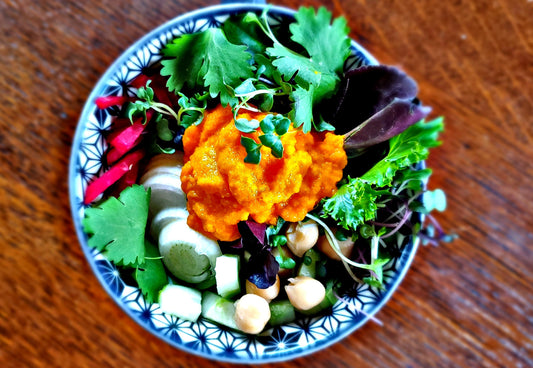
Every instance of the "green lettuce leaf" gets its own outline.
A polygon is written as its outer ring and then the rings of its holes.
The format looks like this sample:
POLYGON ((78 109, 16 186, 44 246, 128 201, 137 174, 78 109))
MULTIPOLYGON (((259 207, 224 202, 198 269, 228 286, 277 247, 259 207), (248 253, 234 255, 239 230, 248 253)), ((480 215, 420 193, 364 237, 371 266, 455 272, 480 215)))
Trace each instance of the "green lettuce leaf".
POLYGON ((390 139, 390 149, 386 157, 381 160, 360 178, 364 181, 381 187, 390 185, 397 171, 415 164, 427 158, 429 154, 429 149, 441 145, 437 138, 444 126, 442 117, 427 122, 421 121, 411 126, 400 134, 390 139))

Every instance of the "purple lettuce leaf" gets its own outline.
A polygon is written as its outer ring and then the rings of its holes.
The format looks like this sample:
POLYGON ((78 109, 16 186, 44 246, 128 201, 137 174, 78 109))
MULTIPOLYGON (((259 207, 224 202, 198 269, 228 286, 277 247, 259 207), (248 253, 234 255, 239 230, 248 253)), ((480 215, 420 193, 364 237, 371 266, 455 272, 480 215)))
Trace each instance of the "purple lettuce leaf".
POLYGON ((431 110, 427 107, 422 106, 417 99, 418 87, 415 81, 405 73, 396 67, 383 65, 373 65, 353 69, 346 72, 338 93, 323 108, 323 115, 327 121, 335 127, 337 134, 345 134, 348 141, 345 148, 365 148, 387 140, 401 132, 411 125, 427 116, 431 110))
POLYGON ((419 105, 416 101, 405 99, 394 99, 390 104, 380 110, 360 125, 359 125, 351 131, 345 134, 344 148, 347 150, 369 147, 385 141, 399 134, 412 125, 426 117, 431 111, 430 107, 419 105))

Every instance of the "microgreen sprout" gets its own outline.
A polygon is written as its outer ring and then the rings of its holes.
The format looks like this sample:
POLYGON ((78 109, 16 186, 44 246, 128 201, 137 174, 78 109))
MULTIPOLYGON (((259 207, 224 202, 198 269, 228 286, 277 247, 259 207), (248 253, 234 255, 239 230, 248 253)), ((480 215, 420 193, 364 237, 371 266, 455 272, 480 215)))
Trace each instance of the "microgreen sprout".
POLYGON ((262 146, 270 148, 273 156, 277 158, 283 157, 284 149, 280 137, 287 133, 291 122, 289 119, 280 115, 268 114, 260 123, 255 120, 238 119, 235 121, 235 125, 242 133, 252 133, 258 128, 260 128, 263 134, 259 135, 258 138, 261 143, 257 143, 254 139, 245 136, 241 136, 241 145, 246 149, 247 155, 244 160, 247 163, 258 164, 261 159, 261 154, 260 150, 262 146))
POLYGON ((165 104, 160 102, 154 101, 154 90, 149 86, 152 80, 148 80, 145 87, 140 87, 137 91, 137 96, 140 100, 137 100, 131 104, 128 110, 128 115, 129 119, 133 122, 133 117, 139 113, 144 115, 146 124, 146 110, 151 109, 162 114, 173 116, 174 119, 179 120, 177 113, 169 106, 165 104))

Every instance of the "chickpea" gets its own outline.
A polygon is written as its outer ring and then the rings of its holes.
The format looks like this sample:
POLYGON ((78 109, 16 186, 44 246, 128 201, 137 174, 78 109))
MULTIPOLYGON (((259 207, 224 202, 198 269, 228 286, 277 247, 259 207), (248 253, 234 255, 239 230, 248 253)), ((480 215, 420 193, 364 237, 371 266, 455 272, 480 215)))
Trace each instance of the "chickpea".
POLYGON ((275 283, 266 289, 262 289, 258 287, 253 283, 248 280, 246 280, 245 286, 247 294, 254 294, 259 296, 263 298, 268 302, 272 301, 274 299, 278 296, 280 289, 280 279, 278 275, 276 275, 276 279, 275 283))
POLYGON ((291 223, 286 231, 287 243, 288 248, 298 257, 302 257, 306 251, 313 247, 316 243, 318 239, 319 235, 319 231, 317 223, 311 220, 305 222, 291 223))
MULTIPOLYGON (((323 253, 330 258, 334 260, 341 260, 341 258, 336 252, 331 244, 325 235, 319 237, 317 244, 317 248, 323 253)), ((341 252, 344 256, 348 257, 350 256, 354 246, 354 242, 349 238, 342 241, 338 240, 337 241, 341 252)))
POLYGON ((263 298, 255 294, 244 294, 235 304, 235 312, 234 316, 237 327, 243 332, 251 334, 258 334, 264 329, 270 318, 270 308, 268 302, 263 298))
POLYGON ((284 287, 290 302, 296 309, 303 310, 308 310, 320 304, 325 299, 325 288, 322 283, 315 279, 307 276, 297 276, 297 277, 289 279, 290 284, 284 287))

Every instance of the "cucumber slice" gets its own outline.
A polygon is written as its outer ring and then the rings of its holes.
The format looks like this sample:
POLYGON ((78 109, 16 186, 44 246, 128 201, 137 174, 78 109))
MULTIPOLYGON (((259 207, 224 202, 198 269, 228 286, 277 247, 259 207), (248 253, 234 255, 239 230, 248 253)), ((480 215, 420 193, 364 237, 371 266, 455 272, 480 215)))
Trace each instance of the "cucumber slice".
POLYGON ((208 279, 214 275, 214 270, 216 258, 222 254, 217 242, 190 228, 187 224, 185 219, 178 219, 166 225, 161 231, 159 237, 159 250, 165 265, 170 272, 179 279, 189 283, 199 283, 208 279))
POLYGON ((223 255, 216 258, 215 273, 217 293, 221 296, 226 298, 230 298, 240 293, 241 292, 241 288, 239 276, 240 264, 240 257, 237 255, 223 255))
POLYGON ((195 289, 179 285, 167 285, 159 292, 159 304, 163 313, 169 314, 188 321, 196 322, 202 311, 202 296, 201 292, 195 289))
POLYGON ((296 318, 295 307, 291 304, 289 300, 280 300, 278 301, 274 301, 269 304, 270 309, 271 317, 268 323, 273 326, 277 326, 294 321, 296 318))
POLYGON ((201 313, 203 317, 214 322, 236 330, 239 330, 235 321, 235 309, 234 302, 209 291, 205 291, 202 296, 202 300, 201 313))

